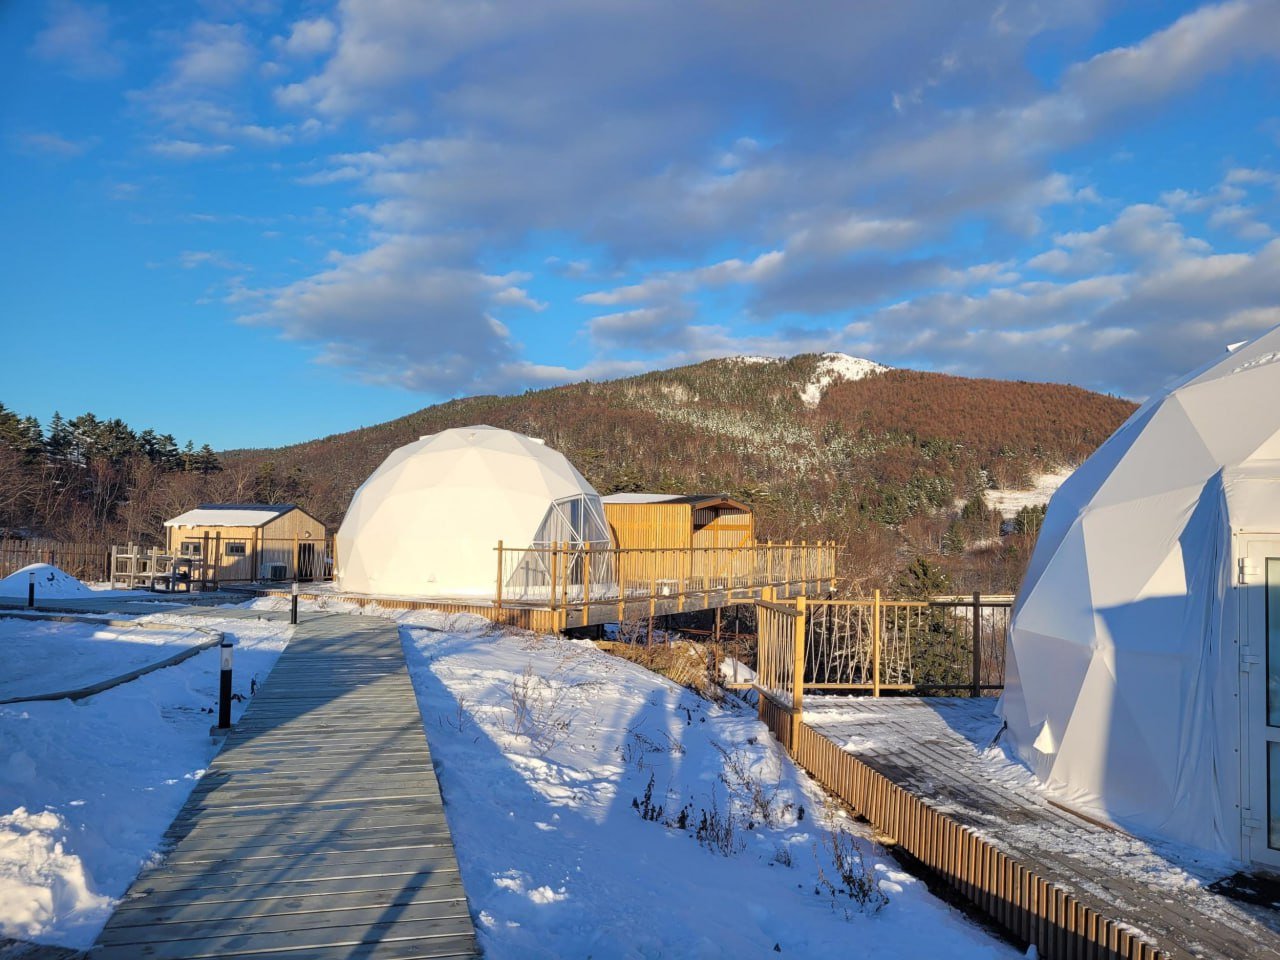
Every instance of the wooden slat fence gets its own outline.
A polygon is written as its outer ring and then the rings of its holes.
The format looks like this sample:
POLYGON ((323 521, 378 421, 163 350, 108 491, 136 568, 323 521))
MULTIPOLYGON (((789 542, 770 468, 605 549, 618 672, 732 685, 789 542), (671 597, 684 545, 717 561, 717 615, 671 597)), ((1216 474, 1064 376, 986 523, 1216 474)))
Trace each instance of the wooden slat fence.
POLYGON ((110 544, 94 542, 77 542, 40 539, 7 539, 0 539, 0 578, 5 577, 26 566, 35 563, 49 563, 82 580, 89 581, 100 581, 108 579, 110 559, 110 544))
MULTIPOLYGON (((853 756, 803 723, 803 700, 805 688, 869 688, 873 694, 912 685, 881 683, 877 666, 883 649, 893 646, 895 629, 907 636, 931 610, 928 603, 882 600, 878 592, 868 601, 757 602, 759 642, 756 686, 760 716, 789 754, 825 787, 871 823, 886 838, 942 877, 951 887, 1020 939, 1034 945, 1045 960, 1078 960, 1085 957, 1106 960, 1167 960, 1167 956, 1130 929, 1096 912, 1061 888, 853 756), (806 622, 814 610, 823 607, 852 610, 870 632, 871 659, 854 671, 822 650, 807 649, 806 622), (839 682, 810 683, 813 665, 845 670, 839 682), (860 682, 842 682, 861 676, 860 682)), ((975 597, 974 606, 980 626, 981 608, 975 597)))
POLYGON ((781 739, 794 759, 824 786, 873 824, 881 834, 946 880, 950 886, 1019 939, 1035 946, 1044 960, 1075 960, 1086 957, 1104 960, 1167 960, 1168 956, 1134 930, 1107 917, 1076 899, 1072 894, 1001 851, 968 828, 930 806, 788 714, 785 709, 769 703, 767 695, 761 697, 761 717, 781 739))

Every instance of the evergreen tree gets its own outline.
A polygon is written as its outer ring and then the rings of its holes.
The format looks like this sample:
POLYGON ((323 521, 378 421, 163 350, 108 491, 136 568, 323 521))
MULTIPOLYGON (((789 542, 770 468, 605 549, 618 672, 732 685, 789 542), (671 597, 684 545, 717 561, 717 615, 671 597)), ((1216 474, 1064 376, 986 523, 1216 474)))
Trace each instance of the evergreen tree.
POLYGON ((38 419, 33 416, 28 416, 22 419, 21 426, 22 439, 20 449, 27 464, 35 464, 40 462, 44 455, 44 436, 38 419))
POLYGON ((205 443, 194 456, 193 462, 195 471, 205 475, 220 471, 222 467, 220 461, 210 445, 205 443))
POLYGON ((165 470, 170 472, 183 470, 184 464, 183 457, 173 435, 168 433, 157 436, 156 441, 156 455, 155 462, 165 470))
POLYGON ((72 457, 74 442, 69 424, 59 412, 55 411, 49 425, 48 433, 45 439, 45 452, 49 460, 58 463, 67 461, 72 457))

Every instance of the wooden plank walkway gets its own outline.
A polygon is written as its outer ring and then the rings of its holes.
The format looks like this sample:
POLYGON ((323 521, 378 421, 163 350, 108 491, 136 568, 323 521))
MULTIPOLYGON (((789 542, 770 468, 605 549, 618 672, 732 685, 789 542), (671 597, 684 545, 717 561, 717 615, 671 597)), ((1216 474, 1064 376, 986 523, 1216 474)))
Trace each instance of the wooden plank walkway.
POLYGON ((392 960, 480 956, 420 715, 395 624, 379 617, 331 615, 303 621, 263 686, 167 832, 163 862, 139 875, 88 955, 105 960, 146 958, 247 957, 392 960))
POLYGON ((1000 727, 990 699, 840 698, 814 696, 805 700, 804 722, 810 729, 960 825, 969 828, 1001 852, 1073 895, 1082 904, 1136 932, 1167 957, 1249 960, 1280 957, 1280 912, 1231 900, 1208 889, 1231 870, 1229 862, 1207 858, 1198 861, 1190 851, 1146 841, 1080 817, 1049 802, 1028 771, 985 749, 1000 727))

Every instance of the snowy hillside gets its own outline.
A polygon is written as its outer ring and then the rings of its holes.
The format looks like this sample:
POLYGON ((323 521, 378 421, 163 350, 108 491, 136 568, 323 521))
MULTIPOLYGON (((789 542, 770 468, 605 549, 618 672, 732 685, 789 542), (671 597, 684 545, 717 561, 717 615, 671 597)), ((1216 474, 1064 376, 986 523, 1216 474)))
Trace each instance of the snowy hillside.
POLYGON ((890 368, 870 360, 841 353, 826 353, 821 356, 812 378, 800 388, 800 398, 805 405, 811 408, 817 407, 826 391, 834 383, 840 381, 856 381, 872 374, 886 371, 890 368))
MULTIPOLYGON (((886 371, 892 368, 870 360, 836 352, 821 354, 809 379, 798 385, 798 394, 802 402, 809 408, 816 408, 828 388, 836 382, 860 380, 869 375, 886 371)), ((725 358, 725 362, 746 366, 780 364, 785 361, 781 358, 752 355, 741 355, 725 358)))
POLYGON ((1067 467, 1053 472, 1040 474, 1036 476, 1030 489, 1022 490, 988 490, 984 494, 988 507, 1006 519, 1013 519, 1023 507, 1046 505, 1057 490, 1074 471, 1075 467, 1067 467))

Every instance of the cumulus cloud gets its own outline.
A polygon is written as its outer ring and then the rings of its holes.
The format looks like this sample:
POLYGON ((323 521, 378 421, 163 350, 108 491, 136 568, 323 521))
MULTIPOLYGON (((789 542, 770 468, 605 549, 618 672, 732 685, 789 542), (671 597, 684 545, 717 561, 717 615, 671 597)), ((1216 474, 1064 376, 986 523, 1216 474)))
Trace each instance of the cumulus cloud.
POLYGON ((324 17, 296 21, 291 27, 289 35, 281 41, 281 46, 288 55, 298 57, 310 57, 324 53, 331 49, 337 36, 337 31, 333 22, 324 17))
POLYGON ((182 43, 181 52, 172 65, 172 83, 179 86, 216 87, 228 85, 238 80, 249 70, 255 59, 255 52, 247 37, 245 27, 241 24, 201 23, 193 24, 182 43))
POLYGON ((322 344, 324 362, 353 369, 365 379, 415 389, 452 393, 481 390, 499 385, 504 366, 518 361, 518 349, 498 315, 504 309, 537 309, 539 304, 518 285, 527 277, 521 274, 491 275, 470 267, 471 251, 465 243, 446 237, 395 236, 365 252, 353 255, 333 254, 326 270, 280 289, 237 294, 237 300, 254 300, 258 308, 244 318, 246 322, 277 327, 286 338, 322 344))
MULTIPOLYGON (((493 369, 531 379, 572 374, 565 366, 531 363, 497 318, 497 311, 541 309, 524 280, 502 275, 493 263, 529 261, 531 238, 567 237, 566 256, 543 265, 574 287, 577 303, 600 309, 579 331, 596 357, 577 371, 656 365, 727 352, 785 353, 839 347, 902 363, 1080 379, 1116 389, 1147 389, 1145 372, 1096 359, 1160 329, 1142 310, 1162 310, 1195 327, 1187 349, 1266 316, 1265 294, 1239 294, 1211 277, 1270 248, 1221 255, 1199 232, 1264 245, 1272 236, 1263 205, 1250 193, 1275 187, 1268 171, 1239 163, 1209 192, 1184 191, 1122 204, 1104 197, 1083 175, 1054 169, 1061 156, 1157 111, 1214 75, 1280 50, 1280 1, 1240 0, 1203 6, 1131 43, 1079 59, 1048 83, 1026 70, 1030 38, 1074 29, 1085 35, 1099 13, 1095 5, 1000 2, 940 6, 919 0, 867 9, 832 0, 799 16, 769 4, 737 6, 727 26, 723 9, 658 1, 619 16, 587 0, 449 7, 350 0, 329 20, 299 20, 278 45, 297 59, 315 58, 309 75, 294 72, 274 90, 275 105, 304 123, 363 130, 373 145, 330 155, 295 172, 298 184, 349 192, 368 250, 267 295, 273 306, 254 316, 298 338, 340 345, 329 355, 379 378, 449 392, 486 381, 493 369), (402 345, 414 297, 474 336, 434 367, 402 345), (1161 306, 1156 291, 1176 288, 1184 275, 1215 289, 1218 304, 1161 306), (591 272, 564 268, 584 248, 592 253, 591 272), (472 238, 442 254, 439 237, 472 238), (379 265, 375 284, 361 257, 379 265), (1055 220, 1073 224, 1045 237, 1055 220)), ((1267 286, 1242 265, 1251 289, 1267 286)))
POLYGON ((110 13, 105 5, 73 3, 68 0, 60 0, 49 5, 47 24, 36 36, 31 48, 32 54, 39 59, 58 64, 74 76, 86 79, 96 79, 113 76, 122 70, 123 62, 118 46, 113 39, 110 13))

